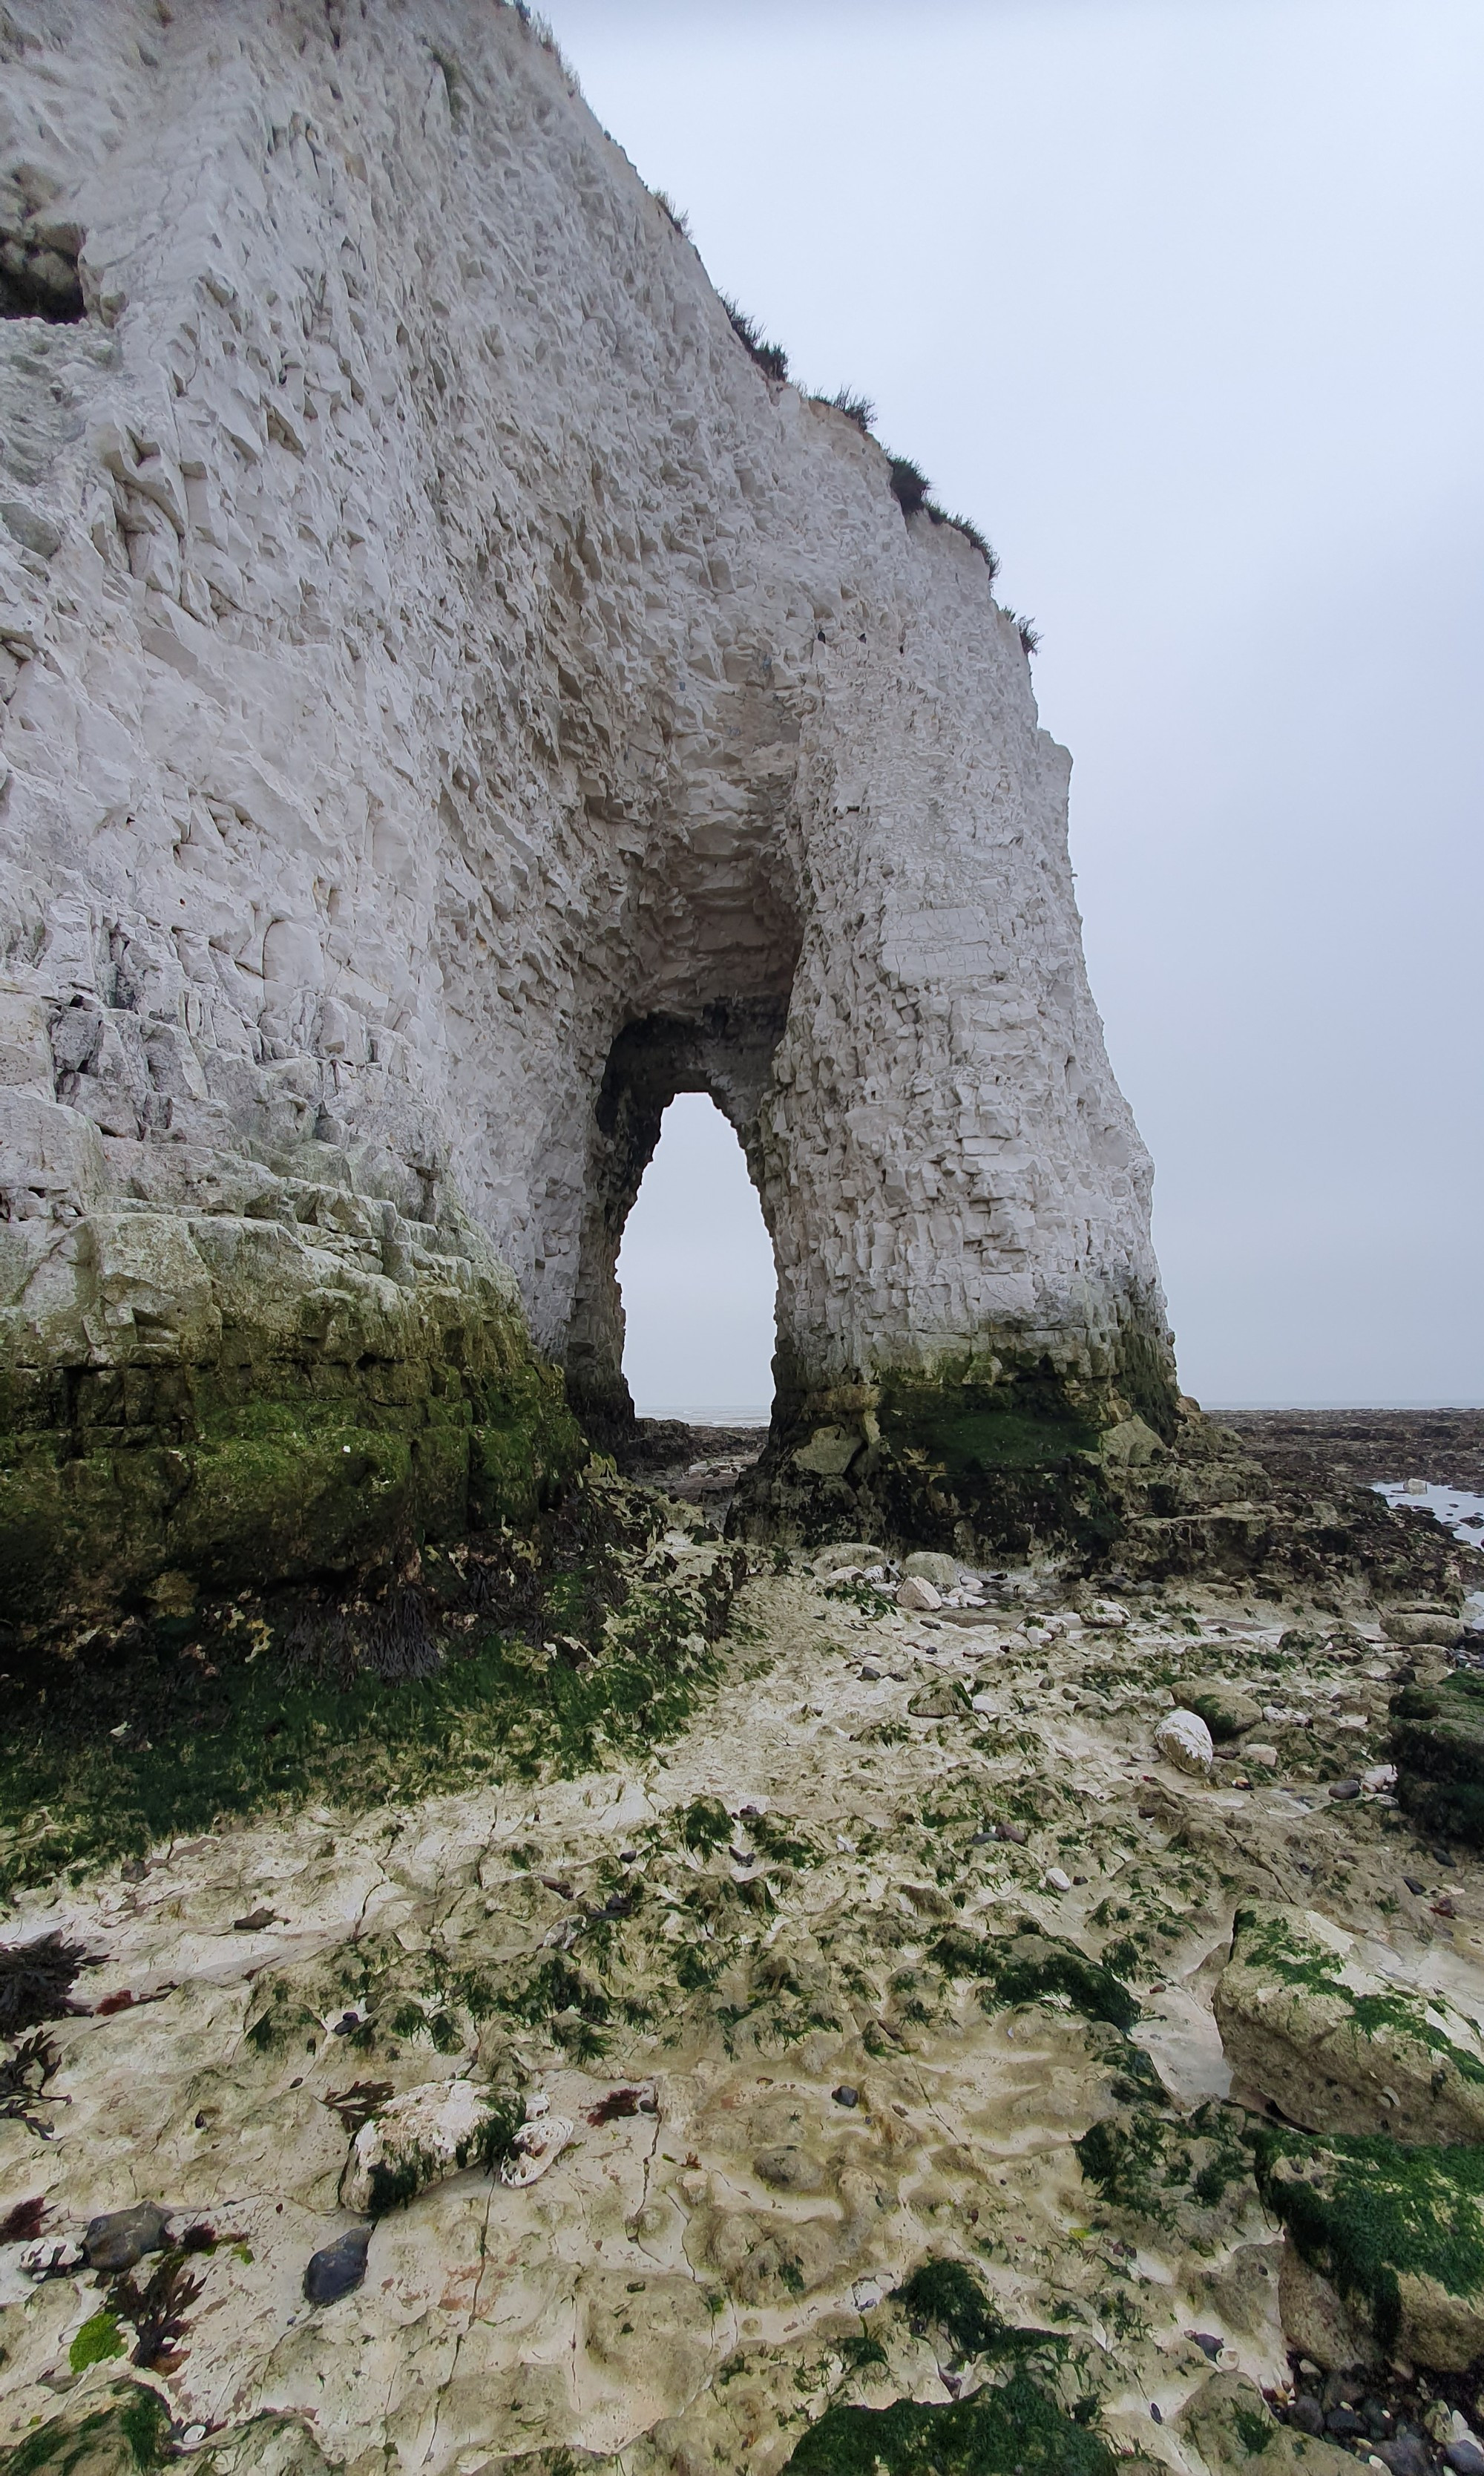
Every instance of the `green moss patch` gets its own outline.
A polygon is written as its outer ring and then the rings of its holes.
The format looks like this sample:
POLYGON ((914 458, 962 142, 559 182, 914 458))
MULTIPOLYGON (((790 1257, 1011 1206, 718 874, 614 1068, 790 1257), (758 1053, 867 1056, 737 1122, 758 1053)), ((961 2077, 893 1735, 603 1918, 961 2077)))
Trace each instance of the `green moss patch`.
POLYGON ((151 2476, 169 2457, 169 2412, 163 2400, 153 2390, 132 2381, 118 2383, 111 2392, 91 2393, 83 2412, 65 2410, 28 2434, 10 2450, 0 2450, 0 2476, 151 2476))
POLYGON ((1139 2002, 1119 1977, 1072 1944, 1032 1931, 1000 1939, 976 1937, 952 1928, 934 1944, 930 1957, 950 1975, 981 1979, 980 2000, 987 2013, 1058 1996, 1090 2020, 1101 2020, 1125 2033, 1142 2017, 1139 2002))
POLYGON ((1146 2226, 1178 2234, 1194 2250, 1208 2251, 1221 2240, 1232 2214, 1230 2205, 1252 2194, 1252 2160, 1246 2137, 1246 2118, 1240 2111, 1212 2100, 1185 2119, 1146 2107, 1096 2122, 1074 2146, 1084 2176, 1107 2206, 1146 2226))
POLYGON ((1433 2280, 1449 2297, 1484 2299, 1484 2147, 1469 2144, 1402 2146, 1380 2135, 1314 2141, 1290 2131, 1264 2127, 1256 2138, 1254 2153, 1258 2189, 1307 2262, 1327 2277, 1343 2296, 1362 2303, 1383 2348, 1396 2348, 1401 2322, 1400 2279, 1409 2274, 1433 2280))
POLYGON ((801 2439, 786 2464, 802 2476, 1111 2476, 1117 2463, 1111 2447, 1096 2431, 1062 2412, 1025 2372, 1015 2372, 1002 2386, 988 2387, 958 2402, 935 2407, 902 2400, 880 2410, 840 2405, 831 2408, 801 2439))
POLYGON ((742 1566, 740 1551, 719 1549, 694 1572, 657 1580, 638 1574, 640 1554, 663 1515, 654 1499, 606 1481, 580 1487, 544 1524, 538 1548, 490 1538, 446 1558, 424 1555, 421 1581, 360 1604, 328 1592, 209 1605, 193 1618, 133 1619, 43 1655, 0 1654, 0 1892, 210 1829, 220 1818, 321 1798, 359 1810, 375 1800, 424 1797, 487 1775, 526 1777, 582 1770, 676 1731, 717 1671, 717 1643, 742 1566), (548 1594, 556 1587, 564 1622, 558 1640, 548 1594))

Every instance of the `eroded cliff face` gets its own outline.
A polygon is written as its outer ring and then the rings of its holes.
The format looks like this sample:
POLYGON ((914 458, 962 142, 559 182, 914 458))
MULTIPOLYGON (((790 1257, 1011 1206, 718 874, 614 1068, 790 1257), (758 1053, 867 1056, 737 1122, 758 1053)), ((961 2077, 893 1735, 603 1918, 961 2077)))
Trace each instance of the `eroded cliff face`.
POLYGON ((779 1259, 779 1421, 765 1481, 784 1526, 849 1526, 947 1434, 967 1471, 1065 1469, 1132 1413, 1167 1429, 1174 1371, 1148 1226, 1150 1165, 1108 1067, 1085 976, 1066 846, 1067 755, 1038 727, 1023 646, 970 539, 898 504, 884 454, 842 414, 765 377, 737 338, 697 256, 515 11, 478 0, 344 6, 54 0, 8 12, 0 135, 6 298, 0 339, 3 955, 0 1124, 10 1542, 28 1541, 27 1587, 170 1588, 169 1574, 287 1571, 355 1561, 365 1535, 518 1518, 581 1450, 546 1361, 599 1425, 625 1412, 614 1254, 670 1094, 710 1089, 742 1137, 779 1259))

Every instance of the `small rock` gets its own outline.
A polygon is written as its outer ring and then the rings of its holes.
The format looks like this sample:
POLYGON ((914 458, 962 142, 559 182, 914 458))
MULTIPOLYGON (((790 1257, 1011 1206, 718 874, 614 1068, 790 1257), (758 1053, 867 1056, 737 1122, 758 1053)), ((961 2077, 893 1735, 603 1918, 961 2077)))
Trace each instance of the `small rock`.
POLYGON ((1404 1888, 1415 1896, 1422 1896, 1425 1894, 1426 1886, 1419 1879, 1409 1876, 1403 1876, 1404 1888))
POLYGON ((1405 2432, 1390 2440, 1382 2440, 1372 2444, 1372 2452, 1391 2472, 1391 2476, 1431 2476, 1432 2466, 1431 2456, 1419 2436, 1405 2432))
POLYGON ((870 1663, 863 1663, 859 1670, 858 1673, 862 1681, 875 1682, 880 1679, 882 1672, 878 1667, 870 1663))
POLYGON ((256 1932, 280 1921, 276 1913, 267 1907, 260 1907, 233 1921, 233 1930, 236 1932, 256 1932))
POLYGON ((166 2240, 166 2215, 155 2204, 145 2203, 93 2217, 87 2225, 83 2239, 83 2250, 89 2268, 113 2273, 133 2268, 145 2255, 162 2249, 166 2240))
POLYGON ((999 1841, 1017 1845, 1026 1845, 1028 1839, 1027 1827, 1018 1822, 998 1822, 995 1826, 994 1836, 999 1841))
POLYGON ((1299 2393, 1294 2399, 1288 2411, 1288 2423, 1316 2439, 1323 2435, 1325 2423, 1324 2414, 1319 2400, 1308 2393, 1299 2393))
POLYGON ((896 1595, 897 1604, 904 1610, 922 1612, 936 1610, 942 1607, 942 1597, 931 1582, 912 1575, 901 1583, 896 1595))
POLYGON ((1154 1741, 1156 1752, 1175 1767, 1192 1775, 1209 1778, 1214 1759, 1214 1749, 1210 1732, 1204 1721, 1190 1711, 1176 1708, 1164 1719, 1156 1732, 1154 1741))
POLYGON ((1324 2419, 1325 2430, 1332 2436, 1344 2439, 1349 2439, 1359 2435, 1365 2429, 1363 2420, 1353 2408, 1343 2404, 1329 2411, 1324 2419))
POLYGON ((917 1551, 903 1558, 902 1571, 904 1577, 926 1581, 939 1594, 955 1590, 959 1585, 960 1568, 956 1559, 945 1553, 933 1551, 917 1551))
POLYGON ((365 2278, 372 2227, 367 2223, 349 2230, 311 2256, 304 2274, 303 2290, 307 2299, 313 2305, 331 2304, 359 2288, 365 2278))
MULTIPOLYGON (((849 2109, 854 2109, 860 2102, 860 2094, 857 2089, 850 2085, 842 2084, 831 2092, 835 2103, 849 2109)), ((1460 2471, 1460 2476, 1474 2476, 1474 2470, 1460 2471)))
POLYGON ((358 2129, 341 2186, 344 2205, 357 2213, 377 2207, 377 2197, 388 2175, 405 2175, 409 2168, 416 2170, 417 2190, 457 2172, 471 2153, 489 2112, 489 2091, 461 2076, 445 2083, 430 2083, 391 2099, 358 2129))
POLYGON ((1048 1869, 1045 1879, 1048 1885, 1058 1892, 1064 1892, 1073 1888, 1071 1879, 1060 1867, 1052 1867, 1048 1869))
POLYGON ((1385 1792, 1395 1787, 1397 1775, 1395 1764, 1380 1764, 1372 1767, 1362 1774, 1362 1787, 1373 1794, 1385 1792))
POLYGON ((513 2136, 514 2154, 505 2160, 500 2168, 500 2181, 508 2187, 518 2189, 528 2186, 544 2174, 574 2138, 575 2126, 571 2120, 549 2113, 549 2099, 538 2093, 527 2099, 528 2119, 513 2136))
POLYGON ((1484 2476, 1484 2449, 1472 2435, 1453 2439, 1446 2447, 1444 2455, 1447 2464, 1456 2476, 1484 2476))
POLYGON ((1329 1783, 1327 1792, 1330 1798, 1336 1800, 1348 1800, 1358 1798, 1361 1792, 1361 1784, 1358 1778, 1329 1783))
POLYGON ((1215 1742, 1234 1741, 1256 1724, 1262 1716, 1261 1706, 1252 1696, 1222 1679, 1210 1676, 1186 1681, 1181 1688, 1182 1705, 1204 1720, 1215 1742))
POLYGON ((817 1575, 830 1575, 851 1569, 858 1570, 879 1560, 880 1550, 859 1541, 839 1543, 819 1549, 812 1558, 813 1570, 817 1575))

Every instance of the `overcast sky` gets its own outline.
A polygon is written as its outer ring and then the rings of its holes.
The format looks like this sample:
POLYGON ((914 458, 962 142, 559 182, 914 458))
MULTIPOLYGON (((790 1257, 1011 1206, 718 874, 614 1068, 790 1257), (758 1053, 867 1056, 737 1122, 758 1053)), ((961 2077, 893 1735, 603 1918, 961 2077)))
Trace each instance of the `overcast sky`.
MULTIPOLYGON (((1156 1159, 1155 1230, 1186 1386, 1206 1401, 1484 1401, 1484 982, 1479 972, 1483 598, 1484 10, 1477 0, 557 0, 551 14, 594 109, 645 176, 682 205, 710 275, 784 344, 804 385, 866 389, 883 444, 912 456, 1002 551, 1001 595, 1044 631, 1033 676, 1044 722, 1073 750, 1072 841, 1092 978, 1114 1064, 1156 1159)), ((631 1381, 642 1403, 767 1401, 772 1275, 755 1220, 743 1245, 741 1156, 696 1102, 673 1111, 623 1252, 631 1381)))

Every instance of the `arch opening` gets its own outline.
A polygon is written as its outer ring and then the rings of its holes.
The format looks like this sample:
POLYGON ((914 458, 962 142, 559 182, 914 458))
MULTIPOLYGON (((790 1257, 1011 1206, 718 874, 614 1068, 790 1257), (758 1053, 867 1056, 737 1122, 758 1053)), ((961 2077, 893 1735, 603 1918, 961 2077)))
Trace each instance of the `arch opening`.
POLYGON ((772 1216, 759 1132, 759 1114, 787 1011, 783 998, 711 1004, 692 1018, 656 1013, 630 1023, 613 1041, 591 1122, 577 1275, 563 1354, 568 1400, 595 1442, 617 1444, 632 1430, 636 1409, 624 1368, 625 1318, 616 1272, 620 1247, 642 1180, 657 1147, 663 1116, 680 1094, 713 1102, 740 1146, 773 1254, 772 1216))
POLYGON ((663 1113, 659 1137, 623 1233, 616 1268, 624 1327, 622 1372, 639 1417, 680 1418, 701 1425, 766 1423, 772 1397, 778 1279, 773 1249, 740 1142, 709 1093, 678 1094, 663 1113))

